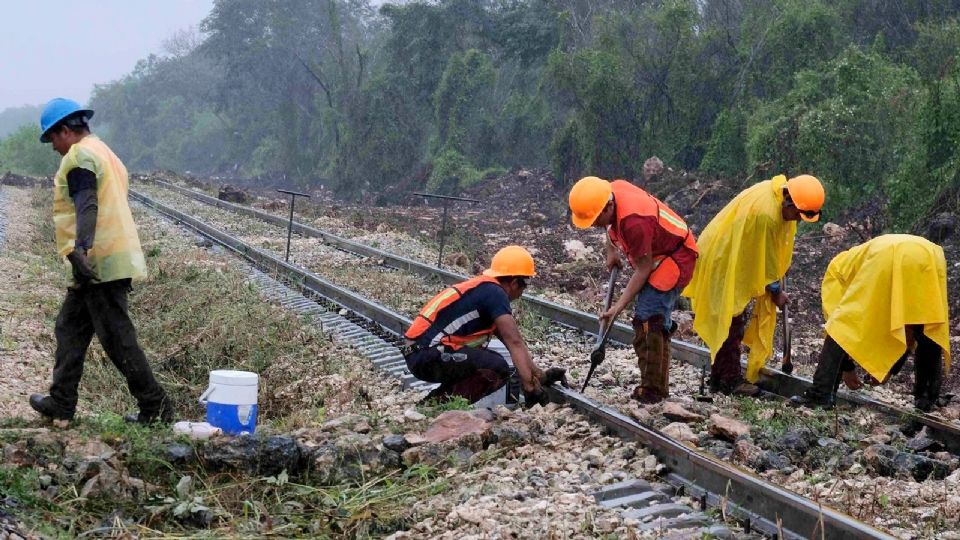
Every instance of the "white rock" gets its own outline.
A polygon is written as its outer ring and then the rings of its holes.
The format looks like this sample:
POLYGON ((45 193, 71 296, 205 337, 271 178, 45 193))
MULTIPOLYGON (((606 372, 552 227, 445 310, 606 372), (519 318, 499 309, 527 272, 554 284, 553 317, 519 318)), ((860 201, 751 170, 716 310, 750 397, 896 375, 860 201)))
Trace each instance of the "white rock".
POLYGON ((690 426, 683 422, 674 422, 664 427, 662 430, 664 434, 672 438, 681 442, 694 442, 698 440, 697 436, 690 427, 690 426))
POLYGON ((425 415, 413 409, 408 409, 404 411, 404 417, 409 420, 414 421, 421 421, 427 418, 425 415))
POLYGON ((575 239, 564 241, 564 248, 568 256, 574 260, 581 260, 593 255, 595 251, 593 247, 586 247, 583 242, 575 239))
POLYGON ((960 483, 960 468, 958 468, 945 478, 945 481, 949 484, 956 484, 960 483))

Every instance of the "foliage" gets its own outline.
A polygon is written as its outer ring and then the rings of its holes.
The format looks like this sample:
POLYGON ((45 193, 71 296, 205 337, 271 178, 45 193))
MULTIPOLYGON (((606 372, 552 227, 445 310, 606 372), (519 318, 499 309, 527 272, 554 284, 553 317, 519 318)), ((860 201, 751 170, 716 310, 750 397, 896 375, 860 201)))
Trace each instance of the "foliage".
POLYGON ((731 176, 735 176, 741 173, 746 169, 745 130, 745 119, 740 111, 733 109, 722 111, 717 117, 712 128, 712 132, 701 167, 704 171, 731 176))
POLYGON ((451 399, 441 401, 431 400, 426 403, 417 406, 418 411, 428 416, 433 417, 437 416, 447 411, 458 410, 472 410, 473 406, 471 402, 460 396, 455 396, 451 399))
POLYGON ((489 115, 492 98, 491 90, 495 79, 495 74, 489 57, 474 48, 463 53, 452 55, 441 79, 435 95, 435 112, 438 131, 437 144, 441 149, 441 153, 452 150, 482 157, 487 153, 484 146, 492 128, 492 120, 489 115))
POLYGON ((646 3, 623 0, 418 0, 376 7, 368 0, 217 0, 199 32, 181 32, 168 41, 166 53, 144 59, 127 77, 95 89, 96 127, 132 169, 160 168, 263 178, 277 182, 328 185, 347 197, 376 192, 379 201, 422 187, 452 191, 483 178, 484 172, 552 164, 559 189, 585 174, 632 179, 640 175, 643 161, 655 153, 676 169, 697 169, 735 179, 800 169, 819 173, 830 185, 830 211, 841 211, 868 195, 890 205, 896 228, 907 228, 956 177, 959 116, 957 68, 960 5, 951 1, 871 0, 666 0, 646 3))
POLYGON ((851 47, 833 61, 818 69, 798 72, 790 91, 783 97, 760 106, 749 120, 747 150, 750 167, 767 174, 782 170, 790 173, 811 172, 824 179, 828 194, 828 209, 848 206, 867 196, 889 196, 889 183, 894 172, 909 164, 910 155, 915 154, 921 143, 915 119, 923 100, 916 72, 908 67, 893 64, 875 52, 866 52, 851 47))
POLYGON ((431 190, 440 191, 451 191, 457 187, 465 187, 473 184, 486 177, 499 175, 505 173, 502 169, 492 168, 481 170, 474 168, 461 153, 453 149, 446 149, 434 161, 434 166, 427 185, 431 190))
POLYGON ((52 175, 56 172, 60 160, 58 155, 52 149, 50 145, 39 143, 40 129, 35 123, 21 127, 5 138, 0 141, 0 172, 10 172, 23 175, 45 176, 52 175))

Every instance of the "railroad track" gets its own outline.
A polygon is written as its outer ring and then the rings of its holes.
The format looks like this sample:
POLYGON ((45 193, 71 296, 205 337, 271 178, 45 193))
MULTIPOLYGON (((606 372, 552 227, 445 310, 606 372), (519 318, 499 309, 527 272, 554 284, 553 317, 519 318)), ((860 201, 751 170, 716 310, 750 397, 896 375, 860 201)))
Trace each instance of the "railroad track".
MULTIPOLYGON (((457 283, 469 277, 464 275, 431 266, 421 262, 360 243, 295 221, 291 229, 304 237, 321 239, 324 243, 350 253, 383 261, 384 265, 417 275, 440 280, 445 284, 457 283)), ((960 454, 960 426, 933 415, 897 406, 874 399, 867 395, 840 390, 837 396, 839 401, 852 406, 869 408, 890 417, 928 427, 931 436, 954 454, 960 454)), ((532 295, 522 297, 532 309, 545 318, 588 334, 596 334, 596 315, 572 308, 532 295)), ((220 200, 211 196, 158 180, 150 180, 157 185, 211 206, 287 228, 288 220, 253 208, 220 200)), ((802 393, 813 383, 810 378, 787 374, 777 369, 763 367, 757 384, 765 391, 785 398, 802 393)), ((705 371, 710 370, 710 356, 707 348, 674 339, 672 345, 673 357, 705 371)), ((617 323, 611 331, 610 339, 621 344, 632 343, 634 331, 629 325, 617 323)))
MULTIPOLYGON (((700 453, 671 439, 657 430, 644 426, 616 411, 569 389, 550 388, 552 401, 567 404, 624 439, 635 440, 647 447, 669 470, 664 479, 680 492, 700 500, 701 508, 721 508, 725 515, 735 517, 748 531, 754 530, 772 537, 785 538, 893 538, 887 534, 847 515, 796 494, 711 456, 700 453)), ((249 262, 259 270, 258 278, 275 297, 291 307, 317 316, 334 333, 351 340, 376 366, 405 380, 406 385, 416 387, 417 381, 406 370, 403 360, 395 346, 411 319, 405 316, 250 245, 197 219, 132 190, 130 196, 144 205, 208 238, 249 262), (284 288, 292 288, 302 293, 302 297, 285 294, 284 288), (304 301, 304 297, 314 300, 314 304, 304 301)), ((551 309, 563 310, 566 320, 557 321, 583 330, 587 320, 592 322, 594 316, 534 298, 551 309)), ((422 268, 430 267, 407 259, 411 263, 422 268)), ((456 274, 446 272, 453 279, 463 279, 456 274)), ((380 257, 397 257, 381 251, 380 257)), ((677 508, 662 508, 666 512, 677 508)))

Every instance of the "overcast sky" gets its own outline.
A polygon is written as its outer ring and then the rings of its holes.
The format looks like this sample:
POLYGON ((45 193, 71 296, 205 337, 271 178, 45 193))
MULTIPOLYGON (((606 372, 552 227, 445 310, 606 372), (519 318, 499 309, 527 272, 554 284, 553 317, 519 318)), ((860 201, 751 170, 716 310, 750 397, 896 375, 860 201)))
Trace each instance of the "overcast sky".
POLYGON ((84 103, 88 100, 94 84, 115 80, 130 72, 138 60, 152 53, 162 53, 162 42, 178 30, 198 24, 210 11, 214 0, 3 0, 3 31, 0 35, 0 110, 14 106, 43 104, 53 97, 68 97, 84 103))

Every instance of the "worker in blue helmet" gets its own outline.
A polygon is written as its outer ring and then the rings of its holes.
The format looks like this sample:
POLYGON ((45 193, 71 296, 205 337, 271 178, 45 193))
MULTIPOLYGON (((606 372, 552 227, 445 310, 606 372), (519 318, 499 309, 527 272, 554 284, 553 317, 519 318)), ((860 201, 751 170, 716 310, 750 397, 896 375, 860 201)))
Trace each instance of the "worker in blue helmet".
POLYGON ((40 125, 41 130, 40 143, 51 143, 50 135, 56 125, 61 122, 67 126, 81 127, 87 125, 87 123, 94 114, 94 110, 82 108, 77 102, 64 98, 53 98, 44 108, 41 114, 40 125))
POLYGON ((145 261, 127 198, 128 176, 123 164, 104 142, 90 132, 88 122, 94 112, 69 99, 55 98, 48 103, 40 115, 41 142, 50 144, 63 158, 54 179, 53 216, 58 253, 71 264, 73 278, 56 321, 55 334, 57 343, 50 395, 34 394, 30 396, 30 405, 45 417, 69 421, 75 414, 85 355, 93 336, 97 336, 107 355, 125 378, 129 389, 138 402, 139 412, 125 417, 128 421, 142 423, 173 420, 173 409, 164 391, 155 378, 144 353, 137 341, 135 328, 129 316, 127 299, 132 280, 146 277, 145 261))

